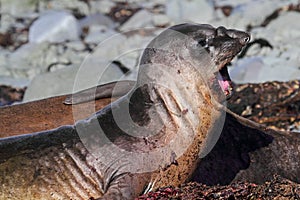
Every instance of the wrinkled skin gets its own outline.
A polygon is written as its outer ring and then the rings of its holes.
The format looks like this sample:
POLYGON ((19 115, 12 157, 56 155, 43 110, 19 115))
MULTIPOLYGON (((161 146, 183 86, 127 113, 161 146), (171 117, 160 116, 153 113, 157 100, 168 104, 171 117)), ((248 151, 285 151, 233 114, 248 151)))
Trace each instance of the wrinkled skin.
POLYGON ((141 59, 138 79, 134 87, 129 93, 102 109, 87 119, 79 121, 74 125, 62 126, 56 129, 48 130, 28 135, 0 139, 0 180, 1 188, 0 199, 130 199, 144 192, 168 185, 176 186, 187 181, 196 167, 201 154, 210 148, 209 141, 224 122, 224 110, 215 106, 215 97, 226 92, 221 83, 218 87, 210 82, 219 82, 215 74, 225 66, 242 48, 251 39, 247 33, 235 30, 228 30, 223 27, 215 28, 209 25, 182 24, 167 29, 152 41, 145 50, 141 59), (121 122, 125 122, 125 127, 120 127, 121 122), (126 111, 129 107, 130 118, 126 111))

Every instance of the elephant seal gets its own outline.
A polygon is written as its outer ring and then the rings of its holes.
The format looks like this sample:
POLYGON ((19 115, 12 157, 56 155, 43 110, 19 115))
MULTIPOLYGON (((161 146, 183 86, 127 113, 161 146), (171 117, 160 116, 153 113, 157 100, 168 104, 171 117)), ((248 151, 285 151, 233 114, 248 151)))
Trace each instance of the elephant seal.
POLYGON ((141 58, 138 79, 133 89, 126 95, 102 109, 89 118, 77 122, 73 125, 67 125, 54 129, 21 136, 4 138, 0 140, 0 180, 1 188, 0 199, 127 199, 132 199, 142 193, 150 191, 162 186, 171 185, 176 186, 188 180, 195 168, 200 157, 204 155, 210 148, 210 142, 222 126, 224 113, 214 103, 215 99, 227 92, 229 84, 226 79, 222 79, 219 74, 233 57, 237 55, 251 38, 247 33, 222 27, 215 28, 209 25, 187 24, 180 24, 167 29, 158 36, 147 46, 141 58))

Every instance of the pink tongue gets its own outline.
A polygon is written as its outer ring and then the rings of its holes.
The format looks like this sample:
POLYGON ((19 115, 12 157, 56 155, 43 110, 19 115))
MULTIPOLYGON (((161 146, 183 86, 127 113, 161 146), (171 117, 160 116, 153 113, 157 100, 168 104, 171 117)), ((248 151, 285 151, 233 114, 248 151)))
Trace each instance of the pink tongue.
POLYGON ((230 86, 228 81, 224 80, 218 80, 221 87, 223 91, 228 91, 229 90, 229 86, 230 86))
POLYGON ((223 80, 223 77, 218 73, 217 77, 219 84, 224 92, 229 90, 230 86, 229 81, 225 80, 223 80))

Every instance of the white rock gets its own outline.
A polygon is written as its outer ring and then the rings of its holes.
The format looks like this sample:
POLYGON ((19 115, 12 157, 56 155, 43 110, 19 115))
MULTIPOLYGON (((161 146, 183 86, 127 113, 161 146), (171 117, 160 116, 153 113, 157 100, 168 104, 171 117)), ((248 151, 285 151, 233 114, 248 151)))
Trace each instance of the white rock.
POLYGON ((257 57, 251 57, 253 58, 248 58, 244 59, 241 61, 237 62, 234 66, 229 68, 229 73, 232 80, 233 81, 236 83, 254 83, 259 82, 259 74, 264 66, 264 64, 261 58, 257 57))
POLYGON ((49 64, 45 62, 45 56, 48 55, 48 60, 52 54, 53 58, 51 59, 55 60, 55 53, 49 51, 49 44, 45 43, 33 44, 35 43, 29 43, 27 44, 22 46, 14 52, 8 56, 8 63, 10 67, 11 72, 14 77, 20 77, 33 78, 35 75, 46 71, 49 64))
POLYGON ((25 93, 24 98, 24 102, 36 100, 59 95, 68 94, 77 91, 92 87, 100 83, 104 83, 112 81, 117 80, 124 74, 122 72, 117 66, 113 65, 107 68, 107 62, 101 62, 97 59, 88 59, 82 66, 60 69, 54 72, 50 73, 43 74, 35 77, 28 87, 25 93))
POLYGON ((145 48, 155 36, 156 35, 147 36, 143 36, 139 34, 134 34, 126 39, 123 43, 123 44, 120 50, 120 55, 116 58, 119 60, 128 68, 132 71, 137 70, 139 70, 137 68, 140 57, 145 48))
POLYGON ((149 27, 153 26, 152 23, 152 15, 149 11, 142 9, 136 13, 123 24, 119 29, 121 31, 128 31, 140 28, 149 27))
POLYGON ((111 10, 116 4, 110 0, 97 0, 93 1, 90 1, 91 13, 100 13, 98 12, 105 14, 109 13, 111 10))
POLYGON ((163 14, 156 14, 154 15, 153 16, 153 24, 156 26, 165 26, 169 24, 170 24, 170 19, 168 18, 169 17, 163 14))
POLYGON ((143 36, 137 33, 135 34, 127 37, 122 34, 117 34, 100 43, 94 50, 94 54, 92 55, 96 56, 99 60, 118 60, 128 68, 131 70, 136 70, 136 68, 140 55, 144 49, 155 36, 155 34, 147 36, 143 36))
POLYGON ((87 15, 91 13, 90 12, 88 4, 83 1, 75 0, 52 0, 42 1, 40 0, 39 7, 40 12, 43 11, 51 9, 54 10, 71 10, 76 11, 81 14, 83 15, 87 15))
MULTIPOLYGON (((164 11, 163 5, 164 6, 166 4, 167 0, 153 0, 151 1, 143 1, 139 2, 140 7, 149 9, 153 9, 154 7, 158 5, 162 5, 162 9, 160 9, 158 10, 164 11)), ((155 8, 155 11, 157 11, 157 8, 155 8)))
POLYGON ((65 64, 69 63, 73 65, 80 65, 85 58, 89 53, 88 51, 77 51, 73 49, 69 48, 68 47, 64 53, 59 55, 59 61, 61 64, 65 64))
POLYGON ((106 39, 107 39, 116 34, 118 34, 117 32, 104 26, 99 25, 95 25, 90 27, 88 35, 84 38, 84 41, 87 43, 93 43, 97 44, 101 42, 106 39))
POLYGON ((267 56, 269 57, 254 57, 242 60, 237 63, 234 67, 230 69, 229 73, 233 81, 237 83, 262 83, 268 81, 287 81, 296 79, 300 79, 300 69, 298 68, 298 64, 290 61, 283 60, 280 58, 267 56))
POLYGON ((0 32, 4 33, 8 31, 13 25, 14 23, 15 25, 15 18, 12 16, 8 14, 2 14, 1 17, 1 21, 0 32))
POLYGON ((214 17, 214 13, 213 6, 208 3, 207 1, 199 0, 181 1, 183 0, 168 0, 166 6, 166 14, 173 22, 178 23, 186 22, 188 21, 198 23, 207 23, 211 21, 214 17))
POLYGON ((76 51, 84 51, 86 47, 81 41, 71 41, 73 42, 69 42, 64 45, 68 46, 66 47, 69 48, 76 51))
POLYGON ((6 62, 8 67, 7 68, 12 76, 17 78, 20 77, 31 79, 35 76, 39 74, 44 73, 50 70, 50 66, 59 64, 67 66, 74 65, 80 65, 84 58, 88 52, 82 51, 78 51, 71 48, 67 48, 63 45, 52 45, 48 43, 29 43, 22 46, 11 54, 7 56, 6 62))
POLYGON ((58 43, 63 42, 69 40, 79 40, 80 32, 80 31, 77 20, 76 19, 73 15, 67 12, 63 11, 50 11, 43 15, 32 24, 29 31, 29 42, 34 43, 39 43, 47 41, 49 42, 58 43))
POLYGON ((234 7, 238 6, 242 4, 248 3, 253 0, 214 0, 215 4, 218 6, 226 6, 230 5, 234 7))
POLYGON ((10 77, 11 75, 10 69, 9 71, 8 68, 6 65, 2 66, 0 64, 0 75, 2 76, 6 76, 10 77))
POLYGON ((8 14, 18 18, 27 17, 33 17, 36 15, 35 12, 36 7, 38 3, 38 1, 34 0, 22 0, 21 4, 20 1, 21 0, 0 0, 1 10, 1 14, 8 14))
POLYGON ((85 17, 84 18, 79 20, 79 25, 81 28, 88 27, 96 25, 101 25, 110 28, 115 28, 116 26, 116 25, 113 20, 106 16, 102 14, 98 13, 97 14, 93 14, 85 17))
POLYGON ((107 40, 105 40, 95 47, 93 55, 99 58, 100 62, 102 60, 115 60, 122 52, 122 46, 124 46, 124 41, 125 43, 127 39, 125 35, 121 34, 116 34, 118 35, 114 35, 107 40))
POLYGON ((8 70, 6 69, 10 67, 8 63, 8 58, 11 53, 9 50, 5 49, 1 49, 0 52, 0 75, 4 75, 3 74, 7 75, 9 74, 5 72, 8 70))
POLYGON ((0 80, 0 85, 6 85, 14 87, 20 87, 22 88, 28 86, 30 82, 30 80, 25 78, 18 78, 18 79, 10 77, 11 76, 3 76, 1 73, 0 80))

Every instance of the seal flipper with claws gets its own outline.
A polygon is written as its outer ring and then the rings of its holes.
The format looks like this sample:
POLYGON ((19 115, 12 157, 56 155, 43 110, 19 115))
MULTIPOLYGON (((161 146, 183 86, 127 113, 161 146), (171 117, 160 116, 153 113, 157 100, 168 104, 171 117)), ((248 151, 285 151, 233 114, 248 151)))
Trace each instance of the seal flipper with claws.
POLYGON ((215 131, 223 121, 223 111, 216 107, 211 89, 226 92, 225 85, 211 86, 211 81, 221 83, 215 75, 220 70, 238 53, 250 38, 248 34, 240 31, 227 29, 223 27, 215 28, 209 25, 183 24, 169 28, 153 40, 145 50, 141 59, 137 83, 128 94, 99 111, 94 115, 71 126, 63 126, 59 128, 22 136, 0 139, 0 145, 1 199, 131 199, 145 191, 168 185, 176 186, 188 180, 199 161, 199 157, 208 147, 209 140, 214 137, 215 131), (127 116, 126 108, 131 113, 127 116), (83 130, 84 136, 78 132, 83 130))

